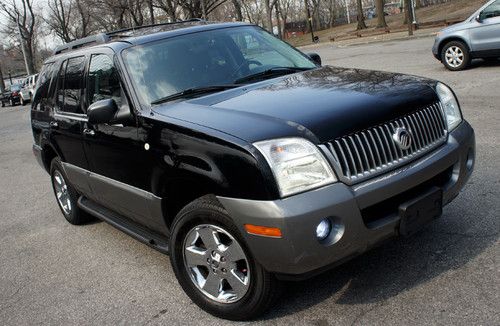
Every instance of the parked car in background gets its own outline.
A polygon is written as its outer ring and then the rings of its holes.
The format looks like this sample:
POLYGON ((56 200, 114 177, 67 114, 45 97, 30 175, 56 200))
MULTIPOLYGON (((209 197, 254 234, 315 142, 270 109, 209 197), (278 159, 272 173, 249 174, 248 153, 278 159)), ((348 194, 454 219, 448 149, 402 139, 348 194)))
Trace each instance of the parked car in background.
POLYGON ((3 108, 7 102, 10 106, 13 106, 20 102, 20 98, 21 84, 13 84, 15 85, 7 86, 1 98, 1 105, 3 108))
POLYGON ((500 57, 500 0, 491 0, 463 22, 446 28, 438 33, 432 50, 434 56, 443 63, 446 68, 453 71, 462 70, 468 67, 472 59, 476 58, 480 58, 488 60, 498 60, 500 57))
POLYGON ((38 76, 38 74, 34 74, 27 77, 24 82, 20 94, 20 101, 21 105, 25 105, 26 103, 30 102, 33 96, 38 76))

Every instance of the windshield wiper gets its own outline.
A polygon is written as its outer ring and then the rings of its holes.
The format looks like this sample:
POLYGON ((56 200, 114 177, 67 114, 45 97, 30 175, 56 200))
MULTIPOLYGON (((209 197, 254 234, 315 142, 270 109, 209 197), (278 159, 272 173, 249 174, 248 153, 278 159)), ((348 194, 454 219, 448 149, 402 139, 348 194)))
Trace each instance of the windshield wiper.
POLYGON ((294 67, 274 67, 269 69, 253 74, 240 78, 235 81, 234 80, 234 84, 241 84, 249 81, 261 79, 268 77, 271 77, 277 75, 288 74, 312 69, 314 68, 294 67))
POLYGON ((215 85, 203 87, 199 87, 186 89, 180 92, 169 95, 151 102, 152 105, 154 105, 174 100, 191 96, 204 94, 214 92, 221 91, 233 88, 240 87, 240 85, 226 84, 228 85, 215 85))

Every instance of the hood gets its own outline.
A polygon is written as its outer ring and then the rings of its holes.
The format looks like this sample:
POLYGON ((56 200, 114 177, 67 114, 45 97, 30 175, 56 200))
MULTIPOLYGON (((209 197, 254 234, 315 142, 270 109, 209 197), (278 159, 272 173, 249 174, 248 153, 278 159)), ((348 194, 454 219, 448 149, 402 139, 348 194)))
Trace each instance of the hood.
POLYGON ((439 100, 434 90, 435 81, 413 76, 375 71, 329 67, 327 66, 313 70, 297 73, 203 97, 186 101, 155 106, 152 110, 160 114, 218 130, 250 142, 274 138, 296 136, 305 137, 316 143, 323 142, 394 119, 428 105, 439 100))

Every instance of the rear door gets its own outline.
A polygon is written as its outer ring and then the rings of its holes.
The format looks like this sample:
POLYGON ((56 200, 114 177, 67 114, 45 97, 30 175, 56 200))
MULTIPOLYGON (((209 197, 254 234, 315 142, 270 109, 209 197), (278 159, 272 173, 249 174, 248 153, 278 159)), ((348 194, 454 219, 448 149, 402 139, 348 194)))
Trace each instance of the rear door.
POLYGON ((84 83, 86 56, 78 56, 64 60, 61 65, 58 74, 55 92, 54 107, 52 120, 49 125, 52 143, 57 147, 56 150, 61 154, 64 168, 69 180, 78 191, 87 195, 92 192, 87 181, 87 176, 86 171, 90 168, 83 147, 83 124, 86 120, 86 116, 82 101, 82 97, 84 93, 84 83))
POLYGON ((470 33, 471 44, 472 50, 476 56, 489 56, 500 55, 500 0, 496 0, 484 9, 480 14, 480 22, 475 22, 475 27, 471 28, 470 33))

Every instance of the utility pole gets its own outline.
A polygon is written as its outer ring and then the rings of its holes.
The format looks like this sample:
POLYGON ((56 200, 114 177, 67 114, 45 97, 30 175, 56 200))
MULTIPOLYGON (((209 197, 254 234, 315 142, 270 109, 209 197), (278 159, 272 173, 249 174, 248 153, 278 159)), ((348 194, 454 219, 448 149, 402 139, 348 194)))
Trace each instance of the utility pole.
POLYGON ((350 0, 345 0, 346 13, 347 19, 347 23, 350 24, 350 18, 349 3, 350 0))
POLYGON ((28 61, 26 55, 26 51, 23 36, 22 38, 22 34, 19 21, 19 14, 17 14, 17 20, 16 22, 19 35, 20 42, 25 64, 26 72, 27 75, 31 75, 33 73, 29 68, 28 61))
POLYGON ((417 26, 418 24, 416 19, 415 8, 414 1, 416 0, 410 0, 411 8, 411 13, 412 19, 413 29, 416 30, 418 26, 417 26))

